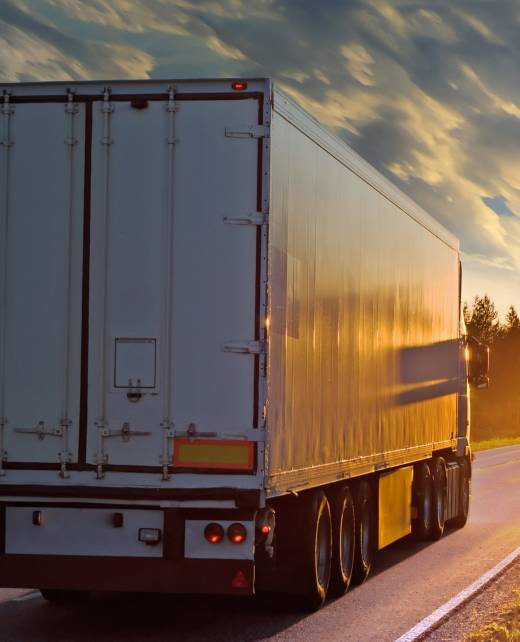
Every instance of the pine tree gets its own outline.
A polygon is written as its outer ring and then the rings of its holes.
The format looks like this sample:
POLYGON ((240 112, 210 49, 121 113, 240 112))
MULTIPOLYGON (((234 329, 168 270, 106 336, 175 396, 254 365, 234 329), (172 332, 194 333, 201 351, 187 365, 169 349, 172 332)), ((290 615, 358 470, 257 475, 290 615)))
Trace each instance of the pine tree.
POLYGON ((508 334, 512 334, 516 335, 520 334, 520 319, 518 315, 514 306, 510 305, 508 312, 505 319, 506 323, 505 329, 508 334))
POLYGON ((468 332, 482 342, 490 345, 500 333, 500 325, 498 321, 498 313, 493 302, 490 299, 486 293, 483 297, 476 295, 474 301, 470 321, 468 325, 468 332))

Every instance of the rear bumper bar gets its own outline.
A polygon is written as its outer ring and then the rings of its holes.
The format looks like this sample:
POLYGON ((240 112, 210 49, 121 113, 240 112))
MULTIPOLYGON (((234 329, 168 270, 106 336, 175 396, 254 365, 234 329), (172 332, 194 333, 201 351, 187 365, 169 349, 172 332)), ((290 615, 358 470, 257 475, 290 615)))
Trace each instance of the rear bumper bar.
POLYGON ((83 499, 142 500, 164 501, 169 500, 185 501, 196 500, 234 500, 238 508, 257 508, 260 504, 260 491, 250 489, 224 488, 158 488, 106 487, 39 485, 26 485, 1 483, 0 488, 0 494, 4 496, 25 498, 32 497, 83 499))
POLYGON ((254 561, 248 560, 176 559, 178 560, 78 556, 0 555, 0 586, 8 588, 36 588, 105 591, 159 592, 168 593, 198 593, 240 595, 248 595, 254 593, 254 561), (231 584, 241 570, 240 585, 235 587, 231 584))

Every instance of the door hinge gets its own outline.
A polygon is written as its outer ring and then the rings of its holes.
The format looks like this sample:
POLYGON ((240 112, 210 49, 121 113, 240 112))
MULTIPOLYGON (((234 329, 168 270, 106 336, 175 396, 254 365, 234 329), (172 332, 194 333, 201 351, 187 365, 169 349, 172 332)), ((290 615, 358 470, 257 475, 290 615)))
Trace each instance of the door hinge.
POLYGON ((251 354, 255 355, 264 353, 265 349, 265 345, 263 341, 250 341, 248 342, 231 342, 227 343, 222 346, 222 351, 239 354, 251 354))
POLYGON ((251 138, 257 139, 264 138, 269 138, 270 134, 270 127, 263 125, 253 125, 247 130, 242 130, 238 131, 231 128, 225 128, 225 136, 232 138, 240 138, 244 139, 251 138))
POLYGON ((223 217, 224 224, 241 225, 248 225, 259 226, 264 225, 267 221, 267 214, 263 212, 255 212, 246 215, 242 217, 223 217))

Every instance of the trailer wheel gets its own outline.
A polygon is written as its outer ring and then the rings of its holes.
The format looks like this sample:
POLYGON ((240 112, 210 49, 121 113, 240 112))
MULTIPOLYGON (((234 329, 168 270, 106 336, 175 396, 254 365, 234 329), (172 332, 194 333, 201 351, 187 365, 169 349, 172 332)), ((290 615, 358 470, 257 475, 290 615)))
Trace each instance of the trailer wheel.
POLYGON ((413 491, 413 505, 416 509, 417 513, 417 517, 412 520, 412 533, 418 540, 423 540, 428 538, 432 527, 433 497, 433 488, 432 477, 429 465, 425 462, 421 462, 415 466, 414 470, 413 491))
POLYGON ((373 501, 373 494, 370 484, 366 480, 361 482, 357 488, 355 506, 355 551, 352 578, 352 582, 356 584, 360 584, 364 582, 369 574, 374 556, 376 529, 373 501))
POLYGON ((74 590, 52 589, 39 589, 44 599, 49 602, 55 604, 65 604, 78 603, 86 601, 90 598, 90 591, 74 590))
POLYGON ((347 591, 351 582, 355 547, 355 527, 354 502, 349 487, 345 485, 338 489, 331 495, 330 502, 332 517, 332 548, 331 577, 329 591, 329 595, 339 597, 347 591))
POLYGON ((306 610, 314 611, 319 609, 325 601, 330 580, 331 570, 332 538, 331 511, 328 501, 323 491, 319 490, 309 494, 302 509, 301 530, 294 535, 302 538, 302 545, 299 549, 296 561, 296 575, 299 581, 296 590, 303 596, 303 604, 306 610))
POLYGON ((443 535, 446 519, 446 506, 447 478, 446 465, 445 460, 441 457, 436 457, 433 463, 433 498, 432 527, 430 533, 430 538, 434 540, 440 539, 443 535))
POLYGON ((460 475, 459 498, 459 513, 452 521, 453 526, 457 528, 461 528, 465 526, 468 518, 470 497, 470 478, 468 461, 465 459, 460 462, 460 475))

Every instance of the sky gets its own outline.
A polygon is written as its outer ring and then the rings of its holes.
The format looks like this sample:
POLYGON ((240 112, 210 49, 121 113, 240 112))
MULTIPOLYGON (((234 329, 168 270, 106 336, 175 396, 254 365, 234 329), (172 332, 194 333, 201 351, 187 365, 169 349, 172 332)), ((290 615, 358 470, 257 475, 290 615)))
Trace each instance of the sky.
POLYGON ((413 199, 461 239, 463 265, 463 298, 471 303, 475 294, 489 294, 503 317, 511 303, 520 311, 520 0, 206 0, 0 0, 0 81, 112 79, 123 78, 270 77, 413 199))

